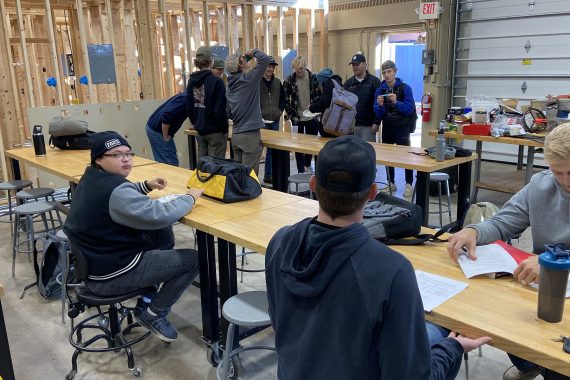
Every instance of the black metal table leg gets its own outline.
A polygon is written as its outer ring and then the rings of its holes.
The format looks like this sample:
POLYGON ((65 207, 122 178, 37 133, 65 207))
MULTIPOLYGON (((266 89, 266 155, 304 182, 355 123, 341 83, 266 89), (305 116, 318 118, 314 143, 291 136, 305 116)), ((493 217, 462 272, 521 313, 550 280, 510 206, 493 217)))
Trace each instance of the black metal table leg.
POLYGON ((18 159, 10 158, 10 162, 12 166, 12 170, 14 178, 14 180, 21 180, 21 173, 18 159))
POLYGON ((416 190, 416 204, 422 208, 423 215, 422 218, 422 226, 428 226, 429 218, 429 173, 425 172, 421 172, 417 171, 416 190))
MULTIPOLYGON (((236 249, 235 244, 226 241, 222 239, 218 238, 218 263, 220 283, 220 305, 223 305, 230 298, 238 293, 237 288, 236 254, 236 249)), ((222 315, 221 323, 222 327, 222 343, 225 343, 227 338, 227 331, 229 324, 222 315)), ((236 325, 234 340, 234 346, 232 349, 239 347, 239 327, 236 325)))
POLYGON ((202 339, 208 343, 216 342, 220 339, 219 318, 219 305, 217 297, 217 287, 215 257, 215 248, 213 236, 201 231, 197 231, 198 250, 199 258, 200 286, 203 332, 202 339))
POLYGON ((290 174, 289 152, 287 151, 276 149, 272 149, 272 171, 273 189, 279 191, 284 192, 288 192, 288 185, 287 181, 290 174))
POLYGON ((535 149, 533 146, 529 146, 528 149, 527 160, 525 178, 525 185, 529 183, 533 174, 534 158, 535 149))
POLYGON ((457 220, 463 223, 463 219, 471 203, 471 198, 470 196, 471 190, 472 162, 470 161, 459 165, 458 184, 457 214, 457 220))
POLYGON ((196 143, 196 137, 193 135, 188 135, 188 140, 189 160, 189 169, 193 170, 196 168, 197 162, 197 155, 196 150, 197 152, 196 143))

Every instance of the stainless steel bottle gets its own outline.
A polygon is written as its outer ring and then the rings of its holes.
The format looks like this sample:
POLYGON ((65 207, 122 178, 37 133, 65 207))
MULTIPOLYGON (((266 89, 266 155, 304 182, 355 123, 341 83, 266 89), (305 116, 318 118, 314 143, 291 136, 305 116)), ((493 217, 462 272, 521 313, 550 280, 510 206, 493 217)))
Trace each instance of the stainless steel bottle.
POLYGON ((46 149, 44 137, 41 125, 35 125, 33 128, 33 132, 32 137, 35 154, 37 156, 45 156, 46 154, 46 149))
POLYGON ((438 136, 437 134, 435 145, 436 149, 435 156, 436 161, 444 161, 445 157, 445 146, 444 127, 446 126, 446 122, 447 121, 443 120, 440 123, 440 127, 438 131, 438 136))

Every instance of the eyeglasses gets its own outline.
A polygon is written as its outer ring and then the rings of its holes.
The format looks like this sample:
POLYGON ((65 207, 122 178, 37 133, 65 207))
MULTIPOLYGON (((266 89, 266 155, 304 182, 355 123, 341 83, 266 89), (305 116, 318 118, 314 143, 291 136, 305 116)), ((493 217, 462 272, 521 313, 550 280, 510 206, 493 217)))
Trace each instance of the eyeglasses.
POLYGON ((135 156, 135 153, 133 152, 116 152, 114 153, 106 153, 102 155, 104 156, 111 157, 115 159, 120 159, 122 160, 123 158, 130 159, 135 156))

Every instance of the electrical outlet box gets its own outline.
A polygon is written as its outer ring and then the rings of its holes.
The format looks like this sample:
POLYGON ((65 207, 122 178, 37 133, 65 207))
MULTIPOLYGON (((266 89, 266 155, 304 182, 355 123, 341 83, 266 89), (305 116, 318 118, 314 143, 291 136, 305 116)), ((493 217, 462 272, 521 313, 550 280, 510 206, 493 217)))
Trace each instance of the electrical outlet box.
POLYGON ((422 51, 422 64, 426 65, 430 65, 435 63, 435 61, 434 50, 428 49, 422 51))

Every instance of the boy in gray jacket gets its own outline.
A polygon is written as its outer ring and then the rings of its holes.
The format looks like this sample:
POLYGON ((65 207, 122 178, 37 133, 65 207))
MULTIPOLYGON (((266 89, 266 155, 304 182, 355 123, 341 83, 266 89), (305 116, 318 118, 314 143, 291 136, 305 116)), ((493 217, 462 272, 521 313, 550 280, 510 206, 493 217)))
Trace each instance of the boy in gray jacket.
POLYGON ((228 88, 226 93, 228 113, 228 117, 233 120, 232 147, 234 159, 254 169, 257 175, 259 171, 259 164, 262 150, 260 129, 264 127, 260 104, 260 81, 270 61, 270 57, 260 50, 255 49, 246 51, 243 56, 238 52, 227 56, 225 63, 226 69, 229 73, 228 88), (257 62, 254 68, 252 62, 253 57, 257 62))

